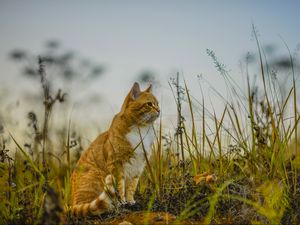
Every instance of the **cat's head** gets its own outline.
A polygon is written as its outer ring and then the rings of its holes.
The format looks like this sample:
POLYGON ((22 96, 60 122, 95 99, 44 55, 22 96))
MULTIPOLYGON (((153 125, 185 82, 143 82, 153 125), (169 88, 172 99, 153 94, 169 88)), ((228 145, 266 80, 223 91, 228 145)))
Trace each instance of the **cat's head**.
POLYGON ((150 85, 145 91, 141 91, 138 83, 136 81, 125 99, 121 111, 123 114, 130 118, 138 125, 147 125, 151 124, 158 118, 160 114, 160 110, 157 99, 156 98, 152 93, 152 86, 150 85))

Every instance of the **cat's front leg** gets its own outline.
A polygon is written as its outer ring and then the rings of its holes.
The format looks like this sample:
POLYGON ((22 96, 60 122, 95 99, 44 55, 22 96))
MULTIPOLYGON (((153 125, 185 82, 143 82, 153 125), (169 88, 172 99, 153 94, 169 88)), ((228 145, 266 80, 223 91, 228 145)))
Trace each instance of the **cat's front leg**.
POLYGON ((136 177, 130 178, 132 179, 126 178, 126 197, 127 203, 131 204, 132 205, 136 203, 134 199, 134 195, 138 184, 139 178, 139 176, 134 176, 136 177))
POLYGON ((125 186, 125 180, 124 173, 122 169, 121 168, 118 172, 117 180, 117 184, 118 192, 120 199, 119 201, 121 205, 124 204, 126 204, 125 186))

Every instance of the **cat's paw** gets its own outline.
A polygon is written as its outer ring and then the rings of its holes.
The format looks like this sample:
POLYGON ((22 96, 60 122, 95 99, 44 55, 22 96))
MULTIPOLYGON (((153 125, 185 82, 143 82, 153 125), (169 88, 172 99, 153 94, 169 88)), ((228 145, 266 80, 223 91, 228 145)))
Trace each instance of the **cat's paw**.
POLYGON ((125 207, 127 209, 133 211, 138 211, 143 209, 143 207, 137 202, 136 204, 136 201, 132 200, 133 201, 128 201, 125 207))
POLYGON ((118 200, 117 204, 119 208, 120 207, 123 207, 127 205, 127 204, 126 200, 118 200))
POLYGON ((134 199, 129 201, 126 203, 131 206, 136 204, 136 201, 134 199))

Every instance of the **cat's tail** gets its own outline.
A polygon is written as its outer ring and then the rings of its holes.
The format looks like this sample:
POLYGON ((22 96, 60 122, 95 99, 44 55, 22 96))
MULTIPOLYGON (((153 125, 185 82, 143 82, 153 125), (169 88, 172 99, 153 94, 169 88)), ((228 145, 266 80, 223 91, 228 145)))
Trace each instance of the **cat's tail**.
POLYGON ((114 181, 114 179, 112 175, 107 175, 105 179, 105 185, 104 190, 96 199, 89 203, 79 204, 73 206, 71 210, 74 216, 85 216, 89 214, 96 215, 98 215, 113 208, 113 199, 115 199, 116 195, 115 189, 113 185, 114 181))

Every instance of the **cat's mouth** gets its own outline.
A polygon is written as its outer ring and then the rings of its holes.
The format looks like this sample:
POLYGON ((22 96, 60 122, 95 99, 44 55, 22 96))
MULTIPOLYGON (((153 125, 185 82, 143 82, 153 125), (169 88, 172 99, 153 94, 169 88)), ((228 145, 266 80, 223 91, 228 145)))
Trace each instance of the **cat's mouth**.
POLYGON ((158 110, 153 114, 154 120, 156 120, 160 115, 160 110, 158 110))
POLYGON ((160 116, 160 112, 158 111, 157 113, 145 114, 142 119, 142 122, 145 123, 152 123, 160 116))

